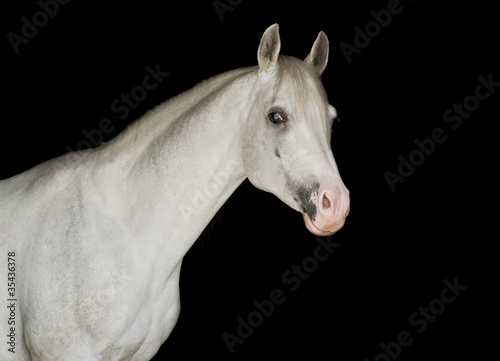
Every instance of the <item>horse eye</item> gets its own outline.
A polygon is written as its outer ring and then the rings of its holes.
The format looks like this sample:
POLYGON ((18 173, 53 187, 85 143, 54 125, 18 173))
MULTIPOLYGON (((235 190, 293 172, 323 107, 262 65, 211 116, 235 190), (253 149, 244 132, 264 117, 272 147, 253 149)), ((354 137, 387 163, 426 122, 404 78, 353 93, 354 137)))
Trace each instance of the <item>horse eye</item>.
POLYGON ((269 113, 268 117, 271 122, 276 124, 281 123, 285 121, 285 117, 280 113, 276 111, 272 111, 274 112, 269 113))

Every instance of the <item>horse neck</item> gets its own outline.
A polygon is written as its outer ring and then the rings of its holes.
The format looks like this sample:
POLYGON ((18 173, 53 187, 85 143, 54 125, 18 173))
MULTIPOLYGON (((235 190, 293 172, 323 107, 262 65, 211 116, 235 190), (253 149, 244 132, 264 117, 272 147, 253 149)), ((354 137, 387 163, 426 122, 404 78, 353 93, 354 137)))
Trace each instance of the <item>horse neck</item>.
POLYGON ((125 202, 117 207, 117 216, 134 232, 141 235, 140 239, 152 246, 156 255, 170 261, 172 267, 178 263, 225 201, 245 178, 241 159, 242 138, 245 127, 245 116, 249 114, 256 71, 252 69, 241 69, 220 75, 161 105, 149 112, 117 138, 103 147, 103 159, 113 159, 115 176, 120 173, 124 183, 120 188, 122 197, 126 198, 125 202))

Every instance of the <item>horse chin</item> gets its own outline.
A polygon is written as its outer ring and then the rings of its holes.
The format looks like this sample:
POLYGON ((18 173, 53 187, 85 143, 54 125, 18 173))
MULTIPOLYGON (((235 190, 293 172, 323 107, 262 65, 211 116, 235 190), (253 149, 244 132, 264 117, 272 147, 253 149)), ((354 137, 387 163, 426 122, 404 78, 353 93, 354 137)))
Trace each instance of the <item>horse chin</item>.
POLYGON ((309 231, 315 235, 320 236, 328 236, 332 235, 336 232, 334 231, 324 231, 315 226, 313 221, 310 218, 308 214, 304 212, 303 214, 304 220, 306 227, 309 231))

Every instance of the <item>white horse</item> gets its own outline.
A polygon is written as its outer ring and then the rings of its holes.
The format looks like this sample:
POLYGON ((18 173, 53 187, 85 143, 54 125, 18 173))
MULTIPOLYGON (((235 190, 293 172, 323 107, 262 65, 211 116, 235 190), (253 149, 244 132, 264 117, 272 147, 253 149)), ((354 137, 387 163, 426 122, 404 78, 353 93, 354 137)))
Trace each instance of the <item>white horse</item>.
POLYGON ((320 78, 328 59, 328 39, 321 31, 305 60, 280 55, 280 40, 277 23, 264 32, 258 50, 258 66, 238 69, 218 75, 163 103, 147 113, 113 140, 94 149, 67 154, 39 165, 23 173, 0 182, 0 360, 42 361, 150 360, 172 331, 180 313, 179 276, 183 257, 221 206, 246 177, 258 188, 272 193, 303 215, 306 227, 318 236, 331 235, 342 227, 349 210, 349 194, 340 177, 330 146, 331 128, 337 112, 328 102, 320 78))

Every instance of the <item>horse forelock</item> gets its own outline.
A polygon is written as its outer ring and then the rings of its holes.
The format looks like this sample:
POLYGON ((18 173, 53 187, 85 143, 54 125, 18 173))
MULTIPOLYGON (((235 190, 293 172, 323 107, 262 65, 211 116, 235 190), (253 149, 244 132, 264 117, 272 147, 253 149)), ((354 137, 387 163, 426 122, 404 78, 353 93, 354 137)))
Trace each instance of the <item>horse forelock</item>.
POLYGON ((297 58, 283 55, 280 55, 274 77, 274 84, 272 88, 272 96, 273 100, 277 100, 279 92, 285 93, 290 97, 294 104, 301 104, 305 113, 312 111, 325 111, 328 106, 328 100, 326 92, 320 79, 311 67, 303 61, 297 58))

